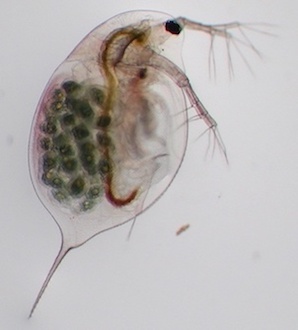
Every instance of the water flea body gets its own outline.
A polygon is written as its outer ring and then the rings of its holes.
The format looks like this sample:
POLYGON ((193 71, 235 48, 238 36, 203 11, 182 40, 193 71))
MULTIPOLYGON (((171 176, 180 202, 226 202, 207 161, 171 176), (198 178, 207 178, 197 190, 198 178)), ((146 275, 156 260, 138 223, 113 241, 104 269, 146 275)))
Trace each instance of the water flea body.
MULTIPOLYGON (((67 253, 98 234, 135 219, 158 200, 172 184, 185 156, 190 121, 203 132, 208 132, 212 151, 219 150, 226 160, 227 156, 215 119, 209 114, 185 73, 181 53, 184 32, 191 30, 199 35, 210 35, 210 66, 215 65, 214 42, 221 39, 226 50, 229 73, 233 72, 232 64, 233 48, 237 51, 243 46, 253 53, 259 53, 245 34, 255 31, 248 25, 235 22, 215 25, 205 24, 183 17, 173 17, 169 14, 153 11, 135 11, 120 14, 106 21, 91 31, 74 49, 54 72, 41 97, 33 120, 29 145, 29 159, 31 179, 40 200, 55 220, 62 234, 61 249, 38 294, 30 313, 31 316, 57 268, 67 253), (194 114, 200 120, 192 121, 194 114)), ((200 75, 200 66, 194 63, 189 69, 200 75)), ((176 231, 178 235, 185 231, 190 225, 185 225, 176 231)), ((194 43, 192 51, 202 52, 194 43)), ((161 213, 159 221, 165 221, 161 213)), ((200 175, 199 171, 192 175, 200 175)))

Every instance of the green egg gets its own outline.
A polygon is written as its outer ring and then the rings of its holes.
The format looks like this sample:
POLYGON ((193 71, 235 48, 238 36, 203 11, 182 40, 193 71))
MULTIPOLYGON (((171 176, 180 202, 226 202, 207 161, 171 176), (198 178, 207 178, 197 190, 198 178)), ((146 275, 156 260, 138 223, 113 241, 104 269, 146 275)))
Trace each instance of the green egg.
POLYGON ((69 140, 66 134, 62 133, 60 134, 53 139, 54 144, 56 148, 58 148, 67 144, 68 144, 69 140))
POLYGON ((80 147, 80 151, 85 154, 91 153, 95 151, 95 145, 93 143, 89 142, 87 142, 83 143, 80 147))
POLYGON ((50 170, 49 171, 44 173, 42 177, 43 182, 47 185, 51 186, 54 188, 61 188, 64 184, 63 180, 57 175, 56 171, 50 170))
POLYGON ((61 178, 57 177, 53 178, 52 182, 52 186, 55 188, 61 188, 63 185, 63 180, 61 178))
POLYGON ((50 152, 45 153, 43 157, 43 167, 44 171, 47 171, 56 167, 57 163, 57 154, 52 151, 48 151, 50 152))
POLYGON ((61 121, 62 125, 67 126, 74 126, 76 123, 75 115, 73 114, 65 114, 61 119, 61 121))
POLYGON ((80 124, 76 126, 72 129, 72 132, 76 140, 83 140, 84 138, 88 137, 90 133, 87 127, 84 124, 80 124))
POLYGON ((100 146, 105 147, 109 146, 111 141, 110 137, 107 134, 103 133, 98 133, 97 136, 97 140, 100 146))
POLYGON ((86 119, 93 118, 94 114, 92 108, 86 100, 81 100, 73 98, 69 98, 66 102, 67 102, 67 107, 76 115, 82 118, 86 119))
POLYGON ((42 137, 40 140, 40 145, 42 149, 46 151, 51 149, 53 145, 52 140, 48 137, 42 137))
POLYGON ((61 155, 66 156, 70 156, 74 155, 74 151, 73 147, 69 144, 66 144, 64 145, 60 147, 59 146, 59 151, 61 155))
POLYGON ((64 171, 68 173, 74 172, 78 167, 78 163, 76 159, 72 157, 66 156, 62 158, 62 164, 61 164, 64 171))
POLYGON ((101 159, 98 164, 98 170, 101 175, 104 175, 110 172, 111 168, 111 166, 107 160, 105 159, 101 159))
POLYGON ((86 142, 80 146, 80 157, 82 165, 89 174, 96 174, 97 171, 96 166, 95 148, 94 144, 90 143, 91 142, 86 142))
POLYGON ((76 197, 81 195, 84 191, 85 186, 85 182, 83 178, 81 177, 77 177, 70 185, 70 192, 72 196, 76 196, 76 197))
POLYGON ((78 112, 82 118, 86 119, 89 118, 93 118, 94 114, 92 108, 87 101, 81 101, 77 108, 78 112))
POLYGON ((58 101, 54 102, 53 102, 51 106, 51 109, 55 111, 55 112, 59 112, 63 110, 64 108, 64 102, 58 101))
POLYGON ((83 211, 87 211, 93 208, 94 206, 94 201, 87 200, 83 202, 82 205, 82 209, 83 211))
POLYGON ((53 95, 53 99, 57 101, 63 101, 65 97, 64 98, 64 94, 61 89, 56 89, 55 91, 54 89, 53 95))
POLYGON ((57 201, 61 202, 65 201, 67 197, 65 193, 61 191, 59 191, 53 190, 52 193, 54 197, 57 201))
POLYGON ((102 195, 103 190, 101 189, 103 188, 98 185, 94 185, 96 186, 91 187, 88 192, 88 197, 92 199, 98 198, 98 197, 102 195))
POLYGON ((58 150, 61 155, 66 156, 70 156, 74 154, 74 152, 73 148, 70 144, 69 138, 66 134, 62 133, 55 137, 53 141, 55 146, 55 149, 58 150))
POLYGON ((111 121, 111 117, 107 115, 102 115, 98 117, 96 125, 101 128, 105 128, 105 127, 109 126, 109 125, 111 121))
POLYGON ((62 84, 62 87, 64 90, 68 95, 74 94, 74 93, 79 91, 81 89, 81 85, 74 81, 67 81, 62 84))
POLYGON ((52 117, 48 117, 41 125, 41 130, 45 133, 51 135, 55 134, 56 133, 58 128, 57 127, 57 120, 52 117))
POLYGON ((98 105, 102 105, 104 100, 104 94, 102 90, 98 88, 94 87, 93 87, 89 90, 89 94, 91 101, 98 105))

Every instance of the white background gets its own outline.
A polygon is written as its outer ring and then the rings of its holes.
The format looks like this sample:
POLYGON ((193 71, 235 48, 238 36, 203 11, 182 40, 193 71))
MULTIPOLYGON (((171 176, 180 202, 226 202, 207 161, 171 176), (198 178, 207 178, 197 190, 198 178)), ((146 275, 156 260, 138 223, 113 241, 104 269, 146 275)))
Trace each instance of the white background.
POLYGON ((43 329, 172 330, 182 329, 227 330, 298 329, 298 159, 297 116, 298 110, 298 61, 297 50, 298 26, 296 0, 257 0, 182 0, 95 1, 53 0, 38 1, 0 0, 0 118, 1 174, 0 195, 1 199, 0 228, 0 329, 43 329), (27 149, 31 123, 38 100, 53 71, 88 32, 103 21, 119 13, 136 9, 148 9, 164 11, 176 16, 182 15, 206 23, 219 23, 237 20, 241 22, 265 22, 277 25, 268 29, 278 37, 249 33, 251 39, 264 56, 260 59, 244 49, 255 75, 250 74, 244 63, 235 56, 235 78, 230 81, 225 59, 217 58, 218 72, 216 82, 208 77, 208 38, 199 34, 191 34, 191 39, 186 39, 184 53, 186 71, 196 92, 217 121, 228 152, 230 165, 217 153, 212 157, 204 157, 208 144, 207 136, 196 141, 198 120, 190 124, 191 134, 187 156, 179 174, 167 193, 149 210, 139 217, 130 240, 126 241, 129 225, 110 230, 70 253, 59 268, 31 319, 27 317, 39 289, 59 249, 60 239, 58 227, 36 197, 30 181, 27 162, 27 149), (189 230, 177 237, 174 232, 185 223, 191 224, 189 230))

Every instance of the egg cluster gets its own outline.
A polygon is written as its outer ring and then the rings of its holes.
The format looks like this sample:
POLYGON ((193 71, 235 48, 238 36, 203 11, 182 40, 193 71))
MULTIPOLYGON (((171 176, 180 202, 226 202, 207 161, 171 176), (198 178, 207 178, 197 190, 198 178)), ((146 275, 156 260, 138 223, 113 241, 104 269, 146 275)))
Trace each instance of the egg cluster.
POLYGON ((111 123, 111 117, 103 114, 102 106, 104 99, 104 93, 100 87, 93 85, 86 86, 73 81, 67 81, 53 91, 50 100, 46 106, 44 119, 40 126, 39 144, 42 151, 40 155, 41 179, 51 190, 52 194, 57 201, 72 205, 74 203, 78 204, 80 210, 85 211, 93 208, 103 194, 103 183, 105 175, 113 168, 104 154, 105 149, 110 147, 112 142, 107 130, 111 123))

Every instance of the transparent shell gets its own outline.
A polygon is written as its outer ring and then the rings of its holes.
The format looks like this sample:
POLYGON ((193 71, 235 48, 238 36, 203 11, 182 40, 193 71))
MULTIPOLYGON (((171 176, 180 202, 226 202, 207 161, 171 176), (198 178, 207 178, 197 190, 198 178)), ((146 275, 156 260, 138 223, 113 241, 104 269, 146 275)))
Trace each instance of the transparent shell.
POLYGON ((61 249, 42 287, 31 311, 31 316, 49 281, 63 258, 70 249, 80 246, 95 235, 133 219, 154 203, 169 187, 181 165, 186 149, 188 128, 187 103, 195 108, 199 117, 203 119, 214 134, 216 141, 224 152, 224 148, 216 130, 216 123, 200 102, 183 71, 181 55, 183 29, 187 28, 227 37, 227 29, 236 25, 223 25, 215 28, 182 18, 175 18, 163 13, 146 11, 126 12, 100 25, 87 35, 56 70, 50 79, 39 102, 32 125, 29 150, 30 169, 32 181, 37 194, 43 204, 58 224, 62 237, 61 249))

